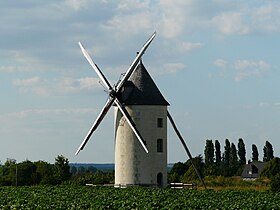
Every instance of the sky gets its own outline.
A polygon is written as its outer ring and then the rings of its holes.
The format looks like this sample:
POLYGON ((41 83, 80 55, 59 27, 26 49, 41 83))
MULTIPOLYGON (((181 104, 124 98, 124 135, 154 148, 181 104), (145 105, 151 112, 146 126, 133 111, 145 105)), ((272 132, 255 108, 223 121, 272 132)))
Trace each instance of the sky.
MULTIPOLYGON (((206 139, 219 140, 223 152, 225 138, 237 146, 239 137, 244 139, 248 159, 252 157, 251 144, 256 144, 262 160, 265 141, 269 141, 273 145, 275 157, 280 155, 280 96, 278 92, 280 88, 280 61, 279 57, 280 41, 280 2, 275 0, 256 0, 252 1, 230 0, 120 0, 116 1, 102 0, 52 0, 46 1, 38 0, 0 1, 0 108, 0 160, 3 164, 8 157, 20 162, 26 160, 36 161, 43 160, 52 163, 57 155, 64 155, 70 162, 103 163, 114 163, 114 121, 113 108, 109 112, 83 151, 75 156, 76 151, 107 99, 107 95, 96 74, 91 68, 79 50, 78 41, 82 42, 109 81, 113 84, 117 82, 121 74, 125 73, 135 56, 149 36, 156 30, 157 35, 143 56, 143 63, 166 99, 171 104, 168 108, 187 144, 193 156, 203 155, 206 139)), ((169 122, 168 127, 168 163, 183 162, 188 159, 169 122)))

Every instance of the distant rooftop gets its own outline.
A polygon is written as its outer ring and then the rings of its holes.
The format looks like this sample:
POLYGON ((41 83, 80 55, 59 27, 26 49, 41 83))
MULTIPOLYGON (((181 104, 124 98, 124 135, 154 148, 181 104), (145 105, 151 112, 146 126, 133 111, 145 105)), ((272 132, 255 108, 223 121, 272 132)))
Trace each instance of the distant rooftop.
POLYGON ((165 99, 151 77, 141 61, 136 68, 134 72, 124 86, 124 90, 122 92, 122 98, 125 105, 163 105, 168 106, 169 104, 165 99))

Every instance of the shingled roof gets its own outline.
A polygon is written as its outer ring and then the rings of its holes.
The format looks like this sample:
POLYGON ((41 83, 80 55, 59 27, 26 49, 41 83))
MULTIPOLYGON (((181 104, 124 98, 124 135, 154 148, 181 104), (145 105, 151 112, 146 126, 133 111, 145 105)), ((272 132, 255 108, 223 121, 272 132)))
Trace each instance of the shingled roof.
POLYGON ((165 99, 157 87, 153 80, 149 74, 141 61, 136 68, 134 72, 129 79, 124 85, 124 88, 121 94, 123 101, 124 105, 163 105, 168 106, 169 104, 165 99))

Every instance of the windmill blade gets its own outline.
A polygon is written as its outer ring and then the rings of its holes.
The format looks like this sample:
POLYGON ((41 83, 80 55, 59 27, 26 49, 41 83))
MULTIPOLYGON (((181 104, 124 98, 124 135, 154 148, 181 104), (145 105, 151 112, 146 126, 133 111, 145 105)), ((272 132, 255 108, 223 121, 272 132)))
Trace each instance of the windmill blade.
POLYGON ((168 110, 167 112, 167 116, 175 131, 183 146, 188 156, 191 161, 192 165, 194 168, 197 175, 205 188, 206 189, 207 189, 206 185, 197 168, 194 163, 192 156, 184 140, 176 126, 174 121, 169 112, 168 110))
POLYGON ((107 101, 105 105, 101 111, 97 118, 90 129, 83 141, 76 152, 75 155, 79 155, 78 154, 85 146, 89 140, 94 131, 95 131, 107 113, 112 105, 115 99, 110 97, 107 101))
POLYGON ((140 143, 144 149, 147 154, 148 152, 148 150, 140 133, 137 129, 135 124, 131 117, 130 116, 128 112, 125 108, 116 97, 115 102, 116 106, 117 105, 119 109, 122 113, 126 120, 136 136, 140 143))
POLYGON ((81 42, 79 42, 79 45, 84 56, 87 60, 91 66, 95 71, 101 80, 108 90, 112 90, 112 87, 109 82, 99 68, 93 61, 88 52, 86 51, 81 42))
POLYGON ((156 36, 156 32, 154 32, 150 38, 146 41, 142 48, 137 55, 130 66, 125 75, 119 83, 117 84, 116 91, 117 92, 121 89, 123 85, 129 78, 135 69, 138 63, 142 56, 145 52, 145 51, 148 47, 155 37, 156 36))

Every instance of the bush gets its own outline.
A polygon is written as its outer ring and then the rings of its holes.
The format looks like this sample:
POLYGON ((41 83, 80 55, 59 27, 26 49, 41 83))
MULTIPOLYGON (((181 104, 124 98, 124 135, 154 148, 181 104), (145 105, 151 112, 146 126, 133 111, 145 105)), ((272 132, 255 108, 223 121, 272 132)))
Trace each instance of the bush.
POLYGON ((271 191, 276 192, 280 192, 280 173, 278 173, 278 174, 274 176, 271 180, 271 184, 270 187, 271 191))

